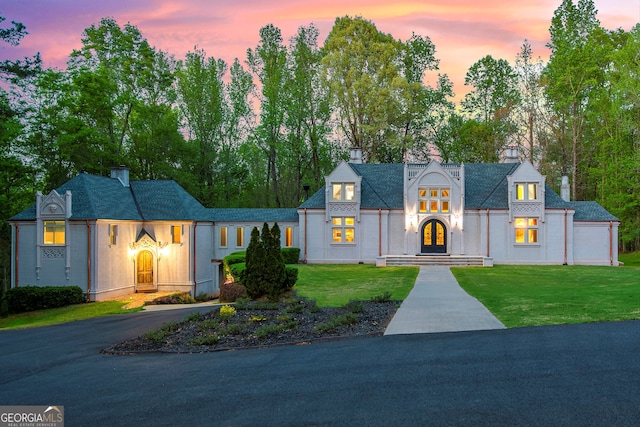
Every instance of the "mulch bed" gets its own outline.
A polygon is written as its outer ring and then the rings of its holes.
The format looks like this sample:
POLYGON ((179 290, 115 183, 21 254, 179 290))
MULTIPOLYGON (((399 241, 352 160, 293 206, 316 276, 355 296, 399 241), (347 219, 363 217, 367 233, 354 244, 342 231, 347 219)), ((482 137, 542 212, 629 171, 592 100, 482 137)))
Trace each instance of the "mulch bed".
POLYGON ((381 336, 401 303, 397 301, 353 301, 342 307, 318 307, 315 302, 302 298, 293 298, 281 303, 269 303, 264 301, 246 302, 236 305, 236 313, 232 317, 224 318, 220 315, 220 307, 216 307, 210 312, 201 315, 197 313, 182 322, 167 324, 156 330, 150 331, 136 338, 117 344, 101 351, 110 354, 130 354, 156 352, 161 353, 196 353, 300 344, 356 337, 381 336))

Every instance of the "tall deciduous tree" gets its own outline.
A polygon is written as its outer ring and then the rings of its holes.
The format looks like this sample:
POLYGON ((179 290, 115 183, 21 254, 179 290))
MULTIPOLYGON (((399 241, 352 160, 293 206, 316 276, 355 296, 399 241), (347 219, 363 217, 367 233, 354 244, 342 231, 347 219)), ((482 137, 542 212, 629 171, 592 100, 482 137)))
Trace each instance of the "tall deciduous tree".
MULTIPOLYGON (((68 99, 70 115, 79 119, 82 127, 78 129, 78 144, 98 144, 100 169, 103 173, 114 164, 131 165, 133 175, 140 178, 157 177, 145 164, 145 159, 135 157, 138 153, 142 154, 148 151, 134 145, 149 143, 149 137, 140 137, 145 133, 153 133, 171 142, 176 141, 178 127, 177 116, 171 108, 176 98, 173 90, 175 61, 167 55, 152 48, 136 27, 127 23, 121 28, 114 19, 101 19, 100 26, 93 25, 84 30, 81 48, 72 52, 68 67, 72 84, 68 99), (90 141, 81 136, 86 133, 91 133, 90 141), (143 129, 156 127, 162 128, 150 132, 143 129)), ((171 156, 165 161, 170 163, 171 156)))
POLYGON ((561 165, 563 174, 571 170, 572 180, 572 193, 576 199, 584 198, 583 176, 580 166, 584 156, 583 137, 586 109, 591 91, 602 80, 603 68, 601 50, 593 40, 594 31, 601 25, 596 16, 597 12, 592 0, 578 0, 577 4, 571 0, 563 0, 561 5, 554 13, 550 29, 551 40, 547 45, 552 52, 545 71, 546 87, 546 94, 552 104, 558 120, 563 128, 559 134, 563 135, 567 134, 570 141, 570 159, 561 159, 568 162, 561 165))
POLYGON ((360 17, 354 18, 347 16, 337 19, 324 45, 323 76, 332 94, 340 129, 352 147, 361 148, 365 160, 371 162, 379 162, 384 155, 384 143, 398 143, 398 141, 389 141, 390 136, 388 131, 390 124, 397 122, 400 109, 398 98, 394 95, 401 80, 399 55, 400 43, 391 36, 378 31, 373 23, 360 17))
POLYGON ((438 74, 435 88, 425 84, 426 74, 436 72, 439 68, 439 61, 435 56, 435 46, 428 37, 423 37, 414 33, 402 46, 402 74, 405 80, 401 82, 399 101, 401 105, 401 110, 396 130, 400 144, 400 155, 398 160, 405 161, 411 159, 425 160, 433 156, 435 131, 444 118, 453 112, 454 104, 448 99, 453 96, 452 84, 447 75, 438 74))
POLYGON ((282 145, 285 113, 285 85, 289 71, 287 67, 287 51, 284 45, 280 29, 271 24, 260 28, 260 41, 254 50, 247 49, 247 63, 252 71, 258 78, 261 85, 260 110, 260 123, 256 132, 256 142, 265 154, 267 169, 266 181, 267 185, 264 192, 264 197, 267 205, 271 205, 272 199, 276 207, 282 207, 280 192, 280 179, 277 168, 279 149, 282 145))
MULTIPOLYGON (((40 60, 38 54, 32 58, 26 58, 21 61, 15 61, 7 60, 0 62, 0 80, 3 84, 0 88, 0 189, 0 256, 0 315, 6 315, 7 304, 5 291, 9 288, 12 258, 11 253, 11 228, 8 221, 10 217, 32 203, 35 188, 34 171, 30 165, 26 164, 23 157, 24 151, 17 143, 22 137, 24 112, 20 106, 12 105, 10 97, 4 88, 8 87, 12 88, 21 83, 24 79, 37 75, 40 71, 40 60)), ((16 47, 27 33, 26 28, 22 23, 12 21, 9 27, 0 27, 0 43, 7 43, 16 47)), ((0 13, 0 25, 7 19, 0 13)))
POLYGON ((640 68, 640 24, 627 33, 621 30, 600 33, 610 41, 600 40, 607 48, 609 65, 605 70, 605 80, 607 84, 600 86, 597 94, 593 95, 586 116, 587 122, 596 124, 589 127, 597 141, 597 148, 593 161, 597 166, 589 169, 590 179, 589 187, 594 192, 589 195, 597 200, 621 220, 619 235, 622 250, 637 250, 640 246, 640 82, 637 75, 640 68))
POLYGON ((189 141, 195 155, 192 159, 192 178, 194 182, 195 197, 207 206, 214 206, 217 196, 214 188, 219 177, 215 173, 215 165, 221 147, 223 136, 223 122, 228 117, 223 80, 228 67, 224 61, 213 58, 207 58, 205 51, 196 49, 192 52, 187 52, 184 64, 179 71, 177 81, 181 101, 180 105, 189 141))
POLYGON ((518 85, 521 101, 514 110, 514 119, 516 126, 519 146, 523 148, 529 161, 533 164, 537 164, 542 155, 542 147, 547 141, 545 129, 550 116, 544 93, 544 86, 541 79, 544 66, 540 57, 534 60, 532 46, 526 39, 517 55, 514 70, 518 78, 518 85))
MULTIPOLYGON (((513 109, 520 102, 519 93, 517 89, 517 77, 512 68, 506 60, 501 59, 497 60, 488 55, 471 66, 465 77, 465 85, 469 85, 474 88, 467 94, 462 102, 463 110, 471 115, 473 119, 481 124, 483 139, 489 153, 496 153, 485 157, 490 158, 498 156, 509 143, 509 138, 515 130, 510 116, 513 109)), ((479 127, 474 126, 474 133, 478 133, 479 127)))
POLYGON ((330 110, 328 89, 321 81, 320 64, 322 56, 318 44, 318 30, 314 25, 300 27, 295 36, 291 38, 288 59, 290 72, 285 86, 286 92, 286 143, 281 158, 281 169, 285 186, 283 200, 286 206, 297 206, 302 199, 303 181, 312 183, 313 190, 319 189, 323 183, 325 173, 333 166, 331 146, 328 137, 330 130, 330 110))

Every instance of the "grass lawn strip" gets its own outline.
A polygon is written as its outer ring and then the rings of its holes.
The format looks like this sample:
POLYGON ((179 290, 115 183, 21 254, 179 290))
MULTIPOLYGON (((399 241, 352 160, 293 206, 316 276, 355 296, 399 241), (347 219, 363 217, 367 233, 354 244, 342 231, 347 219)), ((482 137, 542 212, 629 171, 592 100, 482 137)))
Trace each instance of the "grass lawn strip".
POLYGON ((95 302, 84 304, 79 304, 56 308, 29 312, 11 315, 6 318, 0 318, 0 329, 14 329, 45 326, 70 322, 108 315, 130 313, 142 310, 142 308, 126 309, 122 308, 127 304, 127 301, 106 301, 104 302, 95 302))
POLYGON ((506 327, 515 327, 640 319, 640 268, 619 268, 592 266, 509 266, 499 265, 492 268, 452 268, 452 272, 462 287, 486 306, 506 327))
POLYGON ((349 264, 333 265, 315 264, 313 265, 296 265, 299 271, 298 281, 295 286, 298 295, 317 301, 318 305, 324 307, 339 307, 347 303, 351 300, 369 300, 375 296, 390 292, 392 300, 404 300, 412 289, 419 271, 419 267, 391 267, 379 268, 373 265, 359 264, 355 265, 349 264))

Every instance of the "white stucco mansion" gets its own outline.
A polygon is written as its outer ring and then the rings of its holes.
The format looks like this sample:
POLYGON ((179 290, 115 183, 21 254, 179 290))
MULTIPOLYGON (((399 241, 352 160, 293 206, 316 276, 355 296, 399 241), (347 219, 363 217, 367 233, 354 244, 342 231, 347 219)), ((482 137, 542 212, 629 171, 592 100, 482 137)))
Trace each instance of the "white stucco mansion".
POLYGON ((174 181, 130 181, 127 168, 114 168, 109 177, 80 174, 46 196, 38 193, 35 204, 12 218, 12 286, 78 285, 85 291, 90 300, 100 300, 130 293, 163 290, 189 291, 194 295, 218 291, 221 278, 221 261, 227 254, 246 248, 252 227, 277 222, 281 230, 283 247, 300 247, 302 263, 375 263, 380 266, 399 262, 410 263, 431 258, 440 260, 479 259, 481 265, 504 264, 562 264, 617 265, 618 220, 595 202, 569 201, 567 180, 563 181, 562 198, 546 185, 545 178, 528 162, 509 161, 487 164, 443 164, 433 161, 423 164, 363 164, 359 151, 353 150, 350 162, 341 162, 325 179, 327 184, 295 209, 206 209, 174 181))

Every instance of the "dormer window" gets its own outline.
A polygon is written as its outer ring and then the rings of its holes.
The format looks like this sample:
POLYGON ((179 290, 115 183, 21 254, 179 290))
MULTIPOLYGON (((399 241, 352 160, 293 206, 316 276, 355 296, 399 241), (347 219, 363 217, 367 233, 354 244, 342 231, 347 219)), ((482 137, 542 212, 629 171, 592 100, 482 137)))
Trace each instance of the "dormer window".
POLYGON ((332 199, 335 201, 353 201, 355 197, 355 183, 332 183, 332 199))
POLYGON ((521 201, 527 201, 538 200, 538 183, 516 183, 516 200, 521 201))

